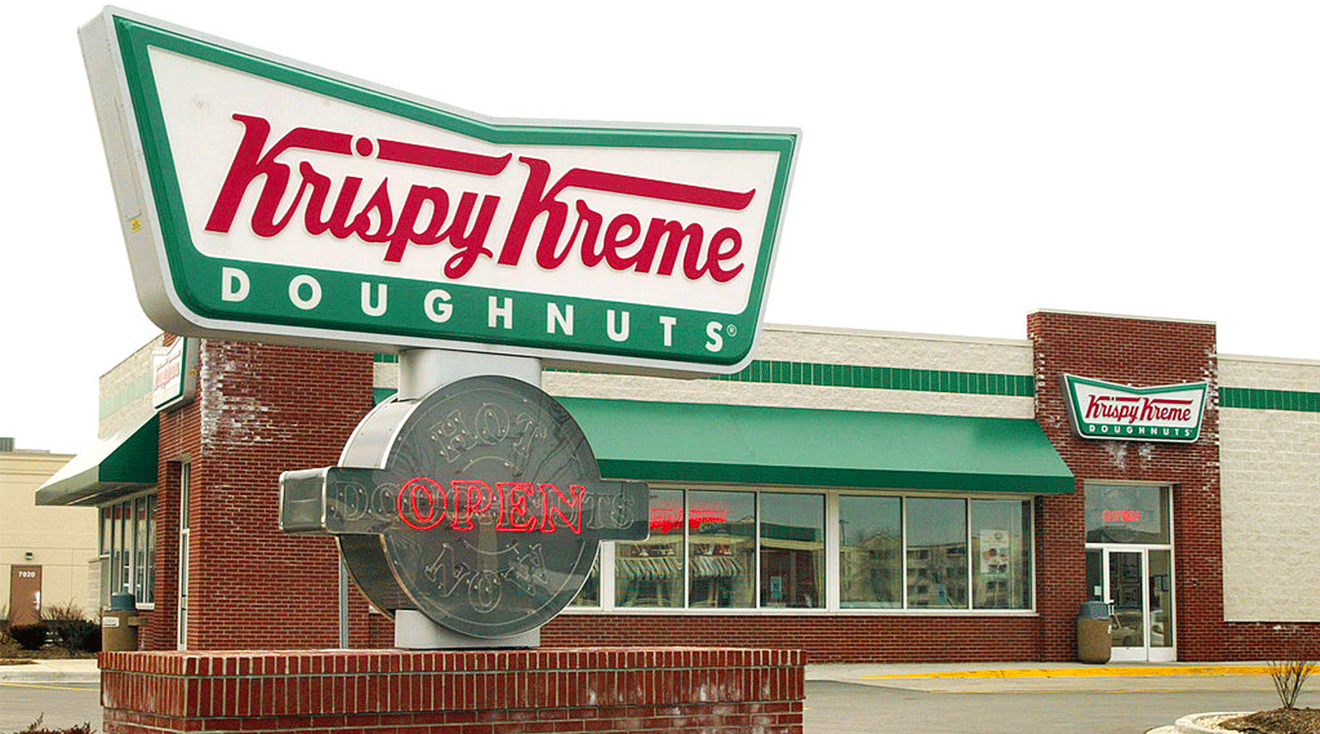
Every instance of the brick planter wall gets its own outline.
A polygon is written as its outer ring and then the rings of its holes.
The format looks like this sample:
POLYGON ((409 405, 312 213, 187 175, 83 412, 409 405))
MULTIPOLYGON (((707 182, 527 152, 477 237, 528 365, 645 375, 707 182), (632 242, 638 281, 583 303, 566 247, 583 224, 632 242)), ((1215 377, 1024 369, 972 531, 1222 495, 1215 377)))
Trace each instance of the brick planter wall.
POLYGON ((112 734, 161 734, 165 732, 272 732, 303 731, 395 734, 399 732, 494 734, 501 732, 670 732, 755 731, 767 734, 796 734, 802 732, 803 664, 801 652, 791 650, 696 648, 582 648, 483 652, 344 651, 101 653, 104 730, 112 734))

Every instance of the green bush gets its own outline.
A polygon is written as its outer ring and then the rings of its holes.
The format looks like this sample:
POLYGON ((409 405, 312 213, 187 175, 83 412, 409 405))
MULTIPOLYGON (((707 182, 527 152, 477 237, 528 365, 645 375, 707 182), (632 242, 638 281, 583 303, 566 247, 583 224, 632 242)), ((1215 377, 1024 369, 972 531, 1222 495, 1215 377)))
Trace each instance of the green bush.
POLYGON ((79 605, 71 601, 65 604, 51 604, 42 609, 43 624, 48 628, 55 643, 71 653, 80 651, 95 652, 100 650, 101 644, 99 623, 86 619, 79 605))
POLYGON ((23 650, 39 650, 45 645, 48 635, 48 627, 43 624, 27 624, 23 625, 14 625, 9 628, 8 634, 23 650))
POLYGON ((83 619, 50 621, 46 623, 55 638, 56 644, 71 652, 96 652, 100 650, 101 644, 101 630, 99 625, 95 622, 83 619))

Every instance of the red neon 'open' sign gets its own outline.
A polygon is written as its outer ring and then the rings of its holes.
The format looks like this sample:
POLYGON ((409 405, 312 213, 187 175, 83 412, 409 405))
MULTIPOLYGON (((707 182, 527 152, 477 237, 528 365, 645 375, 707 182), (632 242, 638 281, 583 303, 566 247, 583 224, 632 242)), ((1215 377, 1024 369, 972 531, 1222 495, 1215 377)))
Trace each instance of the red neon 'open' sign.
POLYGON ((493 490, 488 483, 478 480, 452 480, 448 490, 432 478, 422 476, 412 478, 400 488, 396 501, 399 518, 411 528, 424 531, 434 528, 449 520, 454 531, 469 531, 475 529, 474 516, 496 512, 495 530, 503 532, 556 532, 556 517, 574 534, 581 535, 583 499, 587 489, 581 485, 571 485, 567 497, 554 483, 498 482, 493 490))

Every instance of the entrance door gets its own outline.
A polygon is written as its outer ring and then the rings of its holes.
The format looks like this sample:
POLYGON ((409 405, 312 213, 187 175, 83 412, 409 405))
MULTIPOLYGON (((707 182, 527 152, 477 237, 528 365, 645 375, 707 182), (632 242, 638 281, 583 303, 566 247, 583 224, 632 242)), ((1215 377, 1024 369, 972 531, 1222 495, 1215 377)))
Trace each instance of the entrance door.
POLYGON ((1170 567, 1171 552, 1167 549, 1135 548, 1128 546, 1089 549, 1088 575, 1095 576, 1087 582, 1094 592, 1099 589, 1099 599, 1111 603, 1112 661, 1172 661, 1176 659, 1174 648, 1172 590, 1170 567))

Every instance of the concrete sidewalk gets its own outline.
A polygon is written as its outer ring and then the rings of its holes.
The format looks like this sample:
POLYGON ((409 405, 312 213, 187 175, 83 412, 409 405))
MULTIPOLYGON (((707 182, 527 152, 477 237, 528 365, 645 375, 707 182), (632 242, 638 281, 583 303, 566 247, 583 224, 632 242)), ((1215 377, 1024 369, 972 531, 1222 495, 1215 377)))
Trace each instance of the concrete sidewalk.
POLYGON ((0 683, 100 683, 100 673, 95 658, 81 659, 35 660, 27 664, 0 665, 0 683))

